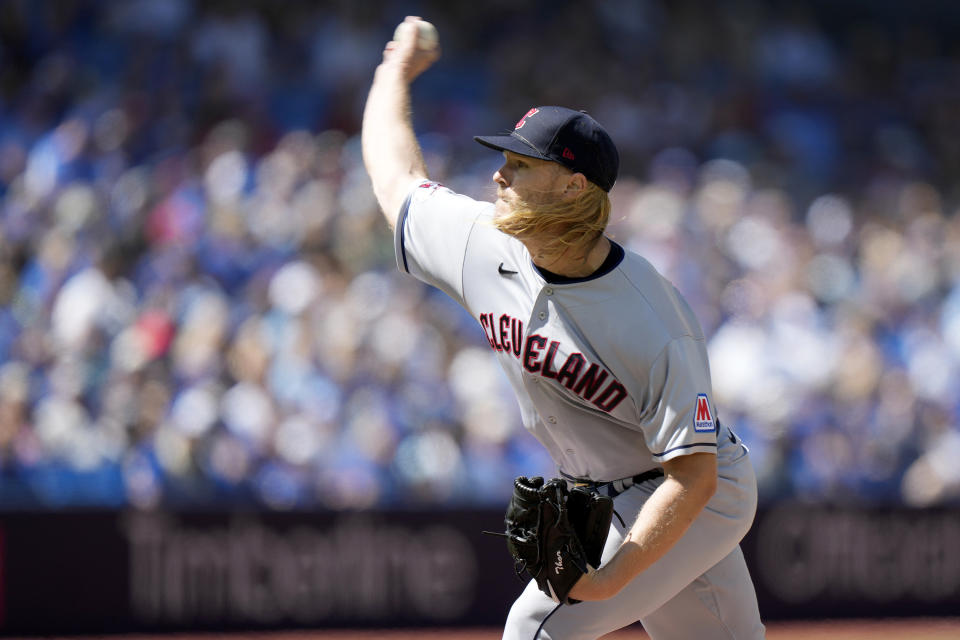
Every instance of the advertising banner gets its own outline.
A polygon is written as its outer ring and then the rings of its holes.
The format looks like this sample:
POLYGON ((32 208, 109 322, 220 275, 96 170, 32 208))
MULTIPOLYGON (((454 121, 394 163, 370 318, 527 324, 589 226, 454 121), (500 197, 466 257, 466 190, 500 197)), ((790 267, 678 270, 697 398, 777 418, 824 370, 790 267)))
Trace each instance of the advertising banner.
MULTIPOLYGON (((516 578, 502 539, 481 535, 482 530, 502 527, 502 512, 487 511, 421 512, 295 513, 198 513, 102 512, 6 514, 0 520, 0 633, 88 633, 160 630, 248 630, 352 627, 363 628, 500 626, 524 584, 516 578)), ((743 544, 765 620, 956 615, 960 606, 960 511, 860 510, 791 505, 761 511, 743 544)))

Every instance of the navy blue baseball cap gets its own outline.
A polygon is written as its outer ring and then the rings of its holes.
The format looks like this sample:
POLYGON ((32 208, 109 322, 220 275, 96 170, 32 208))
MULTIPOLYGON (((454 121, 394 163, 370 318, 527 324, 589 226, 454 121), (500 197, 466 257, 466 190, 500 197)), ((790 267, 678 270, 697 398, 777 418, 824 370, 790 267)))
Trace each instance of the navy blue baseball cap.
POLYGON ((585 112, 556 106, 542 106, 530 109, 520 120, 509 134, 488 136, 475 136, 474 140, 490 148, 501 151, 509 151, 524 156, 557 162, 575 172, 582 173, 586 178, 606 191, 610 191, 616 180, 619 168, 619 154, 610 136, 600 124, 585 112))

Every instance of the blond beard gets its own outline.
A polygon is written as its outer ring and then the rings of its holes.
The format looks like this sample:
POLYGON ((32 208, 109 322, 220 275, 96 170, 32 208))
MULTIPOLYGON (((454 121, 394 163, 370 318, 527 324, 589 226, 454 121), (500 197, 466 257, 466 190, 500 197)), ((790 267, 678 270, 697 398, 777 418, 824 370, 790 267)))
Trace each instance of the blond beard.
POLYGON ((551 192, 535 192, 524 198, 513 193, 508 200, 502 193, 498 192, 495 204, 494 215, 495 219, 507 216, 521 210, 536 212, 539 206, 553 204, 559 200, 558 194, 551 192))

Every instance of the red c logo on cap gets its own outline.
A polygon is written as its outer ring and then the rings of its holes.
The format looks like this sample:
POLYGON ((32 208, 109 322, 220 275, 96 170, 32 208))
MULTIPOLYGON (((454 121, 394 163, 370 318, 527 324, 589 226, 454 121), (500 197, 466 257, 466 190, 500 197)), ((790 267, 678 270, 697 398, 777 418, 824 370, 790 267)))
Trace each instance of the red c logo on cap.
POLYGON ((515 126, 515 130, 523 127, 527 118, 539 112, 539 108, 532 108, 519 120, 515 126))

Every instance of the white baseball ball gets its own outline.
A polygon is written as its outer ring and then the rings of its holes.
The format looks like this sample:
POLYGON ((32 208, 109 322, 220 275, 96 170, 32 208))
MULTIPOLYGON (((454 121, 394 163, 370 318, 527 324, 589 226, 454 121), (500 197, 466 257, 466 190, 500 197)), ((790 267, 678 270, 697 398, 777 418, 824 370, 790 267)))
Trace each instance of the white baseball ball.
MULTIPOLYGON (((439 37, 437 29, 430 22, 422 21, 417 21, 418 31, 418 35, 416 45, 418 49, 426 50, 430 50, 436 47, 439 42, 439 37)), ((393 38, 396 42, 400 40, 401 27, 406 23, 401 23, 395 31, 393 38)))

